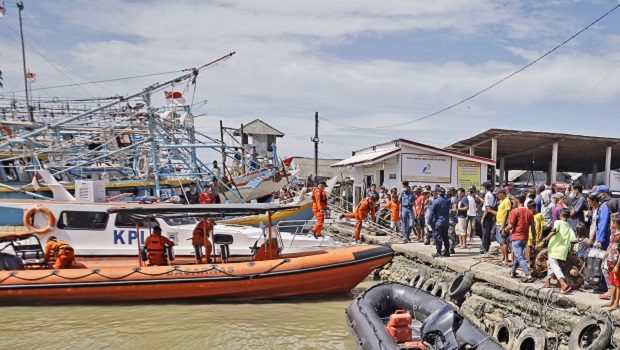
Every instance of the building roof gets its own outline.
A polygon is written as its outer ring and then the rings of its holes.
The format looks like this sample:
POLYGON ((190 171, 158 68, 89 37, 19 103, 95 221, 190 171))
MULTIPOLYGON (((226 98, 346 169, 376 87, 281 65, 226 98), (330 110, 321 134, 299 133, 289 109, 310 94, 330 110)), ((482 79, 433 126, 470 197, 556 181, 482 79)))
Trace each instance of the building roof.
MULTIPOLYGON (((335 176, 339 176, 352 178, 354 175, 354 171, 348 168, 338 169, 332 168, 331 165, 336 162, 341 161, 341 159, 330 159, 318 158, 318 176, 320 177, 331 178, 335 176)), ((294 157, 294 161, 297 165, 300 170, 297 176, 300 178, 305 179, 309 176, 314 174, 314 158, 310 157, 294 157)))
POLYGON ((548 171, 552 156, 553 143, 558 142, 558 172, 592 173, 593 164, 597 163, 597 171, 603 171, 606 158, 606 147, 610 146, 612 150, 611 155, 611 169, 616 169, 620 167, 620 139, 567 134, 497 129, 490 129, 482 133, 448 146, 446 150, 459 152, 468 151, 470 147, 474 147, 476 155, 491 156, 491 140, 497 137, 497 159, 505 158, 505 169, 520 170, 548 171))
MULTIPOLYGON (((250 135, 274 135, 278 137, 283 137, 285 134, 271 126, 259 119, 255 119, 255 120, 247 124, 243 124, 243 133, 250 135)), ((235 136, 239 136, 240 132, 240 128, 235 132, 235 136)))
POLYGON ((419 149, 442 155, 450 156, 491 165, 496 165, 493 160, 486 158, 453 151, 451 150, 442 149, 401 138, 386 143, 373 146, 356 151, 355 151, 353 156, 332 165, 332 167, 337 167, 363 165, 369 165, 385 159, 401 151, 401 145, 405 145, 412 146, 419 149))

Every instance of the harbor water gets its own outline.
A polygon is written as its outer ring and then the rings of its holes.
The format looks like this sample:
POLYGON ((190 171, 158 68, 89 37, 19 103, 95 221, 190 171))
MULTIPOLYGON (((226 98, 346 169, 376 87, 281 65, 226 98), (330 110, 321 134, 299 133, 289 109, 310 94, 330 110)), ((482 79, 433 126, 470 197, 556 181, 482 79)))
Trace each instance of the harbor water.
POLYGON ((216 302, 148 302, 137 304, 37 306, 2 307, 3 329, 0 333, 0 349, 218 349, 356 349, 344 319, 344 311, 355 295, 370 286, 373 282, 364 282, 349 294, 300 297, 266 301, 216 302))

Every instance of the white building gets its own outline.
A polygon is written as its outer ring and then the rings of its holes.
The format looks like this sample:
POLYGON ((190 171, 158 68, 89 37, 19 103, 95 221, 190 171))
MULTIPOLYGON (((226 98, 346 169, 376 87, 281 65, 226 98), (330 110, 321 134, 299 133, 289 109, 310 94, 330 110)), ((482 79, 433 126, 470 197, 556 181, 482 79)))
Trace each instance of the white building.
POLYGON ((496 165, 493 160, 438 148, 403 139, 399 139, 376 145, 353 152, 353 156, 332 165, 332 167, 354 167, 354 203, 358 203, 367 189, 372 183, 389 188, 396 185, 400 190, 402 181, 408 181, 410 185, 430 185, 434 187, 437 183, 443 187, 469 188, 473 185, 480 189, 481 183, 487 181, 487 167, 496 165))

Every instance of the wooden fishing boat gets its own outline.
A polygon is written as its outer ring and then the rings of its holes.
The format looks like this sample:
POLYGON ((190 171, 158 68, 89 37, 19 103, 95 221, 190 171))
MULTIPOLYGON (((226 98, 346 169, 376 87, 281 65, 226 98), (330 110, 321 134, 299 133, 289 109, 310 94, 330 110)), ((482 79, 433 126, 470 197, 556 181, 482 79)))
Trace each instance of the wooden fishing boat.
MULTIPOLYGON (((272 230, 269 224, 264 244, 254 248, 255 254, 250 257, 230 257, 225 254, 213 257, 210 263, 200 264, 188 257, 172 261, 170 266, 145 266, 141 258, 115 257, 77 257, 80 267, 55 270, 42 262, 42 248, 37 235, 31 232, 0 235, 0 244, 5 246, 0 255, 0 303, 8 305, 58 302, 65 303, 174 299, 260 299, 322 293, 335 293, 349 291, 375 269, 389 262, 394 254, 390 247, 367 245, 352 245, 336 247, 317 247, 294 250, 290 249, 283 253, 277 230, 272 230)), ((110 209, 110 212, 122 213, 137 222, 155 218, 188 217, 205 217, 207 208, 188 209, 183 207, 170 208, 160 207, 134 208, 123 207, 110 209)), ((282 208, 272 205, 265 209, 269 218, 272 212, 282 208)), ((227 242, 218 242, 216 237, 213 245, 225 246, 227 242)), ((136 252, 140 251, 139 242, 136 246, 136 252)))

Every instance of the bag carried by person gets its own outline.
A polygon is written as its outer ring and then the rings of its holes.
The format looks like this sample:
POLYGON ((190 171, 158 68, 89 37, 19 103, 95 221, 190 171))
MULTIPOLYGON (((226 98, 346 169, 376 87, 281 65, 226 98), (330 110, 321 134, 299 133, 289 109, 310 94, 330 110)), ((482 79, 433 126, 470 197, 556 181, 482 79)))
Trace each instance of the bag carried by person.
POLYGON ((586 284, 596 287, 600 285, 603 278, 602 269, 603 262, 605 259, 606 251, 601 249, 591 248, 588 253, 586 260, 586 265, 587 267, 585 280, 586 284))

